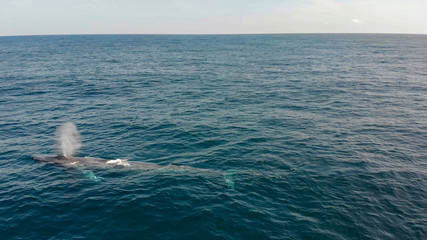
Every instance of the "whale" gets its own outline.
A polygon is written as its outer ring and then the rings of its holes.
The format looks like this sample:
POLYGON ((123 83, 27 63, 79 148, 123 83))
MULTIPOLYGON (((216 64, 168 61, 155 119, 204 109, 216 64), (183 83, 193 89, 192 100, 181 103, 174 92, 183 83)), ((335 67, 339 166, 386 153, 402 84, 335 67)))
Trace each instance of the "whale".
POLYGON ((129 161, 125 159, 107 159, 92 157, 69 157, 62 155, 53 156, 45 155, 38 156, 31 156, 36 161, 61 166, 67 168, 104 168, 109 167, 140 170, 154 170, 158 169, 183 170, 189 170, 209 172, 214 170, 198 168, 182 165, 169 164, 167 165, 160 165, 152 163, 141 162, 137 161, 129 161))
POLYGON ((38 155, 32 156, 32 159, 36 161, 59 166, 69 169, 77 169, 92 180, 96 182, 103 181, 103 178, 96 176, 92 170, 96 170, 108 168, 115 168, 129 170, 148 170, 171 171, 180 172, 187 171, 208 172, 218 174, 222 174, 229 188, 234 189, 234 183, 232 180, 233 171, 221 171, 209 169, 197 168, 189 166, 172 164, 162 165, 138 161, 130 161, 126 159, 106 159, 94 157, 78 157, 74 155, 79 149, 82 146, 79 131, 78 133, 77 128, 73 123, 69 122, 59 127, 56 132, 56 146, 59 152, 59 155, 38 155))
POLYGON ((38 155, 31 158, 36 161, 59 166, 69 169, 75 169, 79 170, 90 179, 95 182, 99 182, 104 180, 104 178, 97 176, 92 170, 96 169, 117 168, 128 170, 155 170, 173 172, 193 171, 219 174, 223 175, 225 182, 229 188, 234 189, 234 183, 232 179, 234 171, 227 171, 223 172, 210 169, 197 168, 189 166, 172 164, 164 165, 135 161, 129 161, 125 159, 107 159, 91 157, 69 157, 61 155, 54 156, 44 155, 38 155))

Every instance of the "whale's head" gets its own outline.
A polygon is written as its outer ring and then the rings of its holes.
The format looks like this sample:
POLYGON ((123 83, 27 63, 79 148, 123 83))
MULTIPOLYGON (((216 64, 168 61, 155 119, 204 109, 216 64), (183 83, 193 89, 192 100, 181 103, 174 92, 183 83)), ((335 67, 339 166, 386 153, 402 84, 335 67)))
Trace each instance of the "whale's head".
POLYGON ((32 159, 36 161, 48 163, 52 163, 56 164, 65 162, 70 160, 65 156, 61 155, 57 155, 59 156, 32 156, 32 159))

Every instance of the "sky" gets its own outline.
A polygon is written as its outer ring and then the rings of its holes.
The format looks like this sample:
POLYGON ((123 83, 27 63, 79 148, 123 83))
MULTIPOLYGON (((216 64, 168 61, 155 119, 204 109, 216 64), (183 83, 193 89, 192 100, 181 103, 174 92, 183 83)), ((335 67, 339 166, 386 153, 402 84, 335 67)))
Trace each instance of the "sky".
POLYGON ((427 0, 270 0, 0 0, 0 36, 21 35, 78 34, 241 34, 264 33, 404 33, 427 34, 427 0))

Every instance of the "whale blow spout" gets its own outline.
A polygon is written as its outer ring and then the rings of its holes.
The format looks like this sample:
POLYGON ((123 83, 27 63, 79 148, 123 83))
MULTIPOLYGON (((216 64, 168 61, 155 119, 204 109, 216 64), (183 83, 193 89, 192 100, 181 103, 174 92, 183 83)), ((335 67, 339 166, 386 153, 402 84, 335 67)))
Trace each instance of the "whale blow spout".
POLYGON ((73 157, 75 153, 79 150, 82 145, 80 135, 76 127, 73 123, 69 122, 63 125, 57 129, 56 134, 56 147, 59 152, 59 154, 66 158, 71 157, 73 157))

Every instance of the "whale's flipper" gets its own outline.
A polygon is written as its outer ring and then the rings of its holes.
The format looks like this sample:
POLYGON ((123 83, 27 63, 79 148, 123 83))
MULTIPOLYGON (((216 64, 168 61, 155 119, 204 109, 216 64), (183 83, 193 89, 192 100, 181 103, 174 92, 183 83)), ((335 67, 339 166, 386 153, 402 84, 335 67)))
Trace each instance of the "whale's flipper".
POLYGON ((234 170, 228 170, 223 172, 224 179, 226 183, 230 189, 234 189, 234 183, 232 179, 233 175, 236 171, 234 170))
POLYGON ((100 177, 96 176, 94 172, 90 170, 87 170, 83 168, 76 168, 79 170, 87 177, 93 181, 96 182, 100 182, 104 180, 102 177, 100 177))

